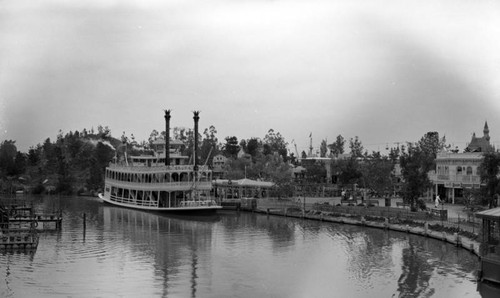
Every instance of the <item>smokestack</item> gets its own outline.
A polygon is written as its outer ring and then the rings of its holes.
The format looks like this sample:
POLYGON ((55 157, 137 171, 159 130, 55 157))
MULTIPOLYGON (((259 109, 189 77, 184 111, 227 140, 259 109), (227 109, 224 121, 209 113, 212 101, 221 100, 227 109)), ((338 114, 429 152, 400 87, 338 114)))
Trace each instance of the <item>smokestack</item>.
POLYGON ((166 166, 170 165, 170 136, 169 132, 170 128, 170 117, 171 119, 170 112, 172 110, 165 110, 165 117, 164 115, 166 128, 165 141, 165 164, 166 166))
POLYGON ((199 115, 200 111, 194 111, 194 118, 193 116, 194 122, 194 170, 197 171, 198 171, 198 128, 199 115))

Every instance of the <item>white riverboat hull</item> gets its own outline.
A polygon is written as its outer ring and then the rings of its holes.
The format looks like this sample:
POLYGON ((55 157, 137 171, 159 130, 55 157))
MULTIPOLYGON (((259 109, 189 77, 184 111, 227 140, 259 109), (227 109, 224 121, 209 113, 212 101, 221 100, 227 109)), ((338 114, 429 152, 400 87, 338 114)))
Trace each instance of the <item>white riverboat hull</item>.
POLYGON ((111 200, 101 193, 99 193, 98 196, 104 203, 108 203, 117 206, 136 209, 140 210, 160 212, 184 213, 208 213, 215 212, 220 209, 223 207, 219 205, 205 205, 191 206, 169 207, 157 207, 143 206, 132 204, 122 203, 111 200))

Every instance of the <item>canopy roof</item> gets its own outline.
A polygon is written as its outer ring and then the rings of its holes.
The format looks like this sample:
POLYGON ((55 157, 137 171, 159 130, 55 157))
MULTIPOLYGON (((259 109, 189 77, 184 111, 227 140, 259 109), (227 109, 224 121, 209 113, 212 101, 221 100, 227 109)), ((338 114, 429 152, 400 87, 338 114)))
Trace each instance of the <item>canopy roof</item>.
POLYGON ((496 208, 495 208, 482 211, 475 213, 476 217, 481 218, 497 221, 500 221, 500 207, 496 208))
POLYGON ((252 187, 260 187, 269 188, 274 186, 274 182, 264 181, 253 180, 246 178, 243 179, 235 180, 220 179, 216 179, 214 182, 215 185, 225 185, 229 186, 229 185, 233 186, 252 187))

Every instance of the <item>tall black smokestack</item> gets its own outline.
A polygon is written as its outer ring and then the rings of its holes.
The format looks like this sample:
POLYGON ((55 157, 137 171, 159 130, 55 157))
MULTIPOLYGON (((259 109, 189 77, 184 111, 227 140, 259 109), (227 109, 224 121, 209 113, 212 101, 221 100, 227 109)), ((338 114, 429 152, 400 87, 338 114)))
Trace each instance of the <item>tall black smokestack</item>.
POLYGON ((194 170, 197 171, 198 171, 198 127, 199 115, 200 111, 194 111, 194 118, 193 116, 194 122, 194 170))
POLYGON ((165 110, 165 120, 166 130, 165 139, 165 164, 166 166, 170 165, 170 136, 169 132, 170 128, 170 118, 171 118, 170 114, 170 110, 165 110))

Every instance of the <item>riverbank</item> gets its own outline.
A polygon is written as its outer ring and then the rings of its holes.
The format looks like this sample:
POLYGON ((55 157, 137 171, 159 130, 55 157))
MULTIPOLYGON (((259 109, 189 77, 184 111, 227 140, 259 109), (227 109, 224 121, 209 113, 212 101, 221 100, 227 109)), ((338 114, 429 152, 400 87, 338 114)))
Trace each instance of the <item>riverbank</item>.
MULTIPOLYGON (((379 216, 373 216, 366 214, 368 209, 360 206, 351 207, 351 210, 358 210, 357 214, 343 213, 344 209, 336 210, 337 201, 341 202, 339 198, 306 198, 306 203, 298 204, 298 201, 283 201, 276 203, 276 199, 271 199, 273 202, 262 200, 256 205, 258 207, 251 211, 269 215, 289 217, 328 222, 355 225, 409 233, 439 240, 446 242, 467 250, 479 257, 481 256, 481 246, 478 240, 480 228, 472 229, 464 224, 458 229, 448 227, 438 220, 416 220, 412 218, 405 218, 405 212, 401 212, 394 218, 379 216), (328 211, 319 210, 314 208, 322 205, 327 205, 328 211)), ((451 216, 465 219, 466 215, 463 206, 454 205, 445 207, 451 216)))

